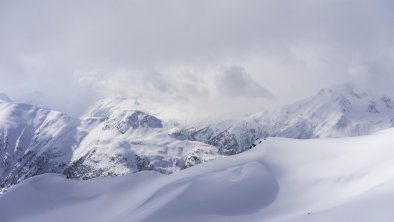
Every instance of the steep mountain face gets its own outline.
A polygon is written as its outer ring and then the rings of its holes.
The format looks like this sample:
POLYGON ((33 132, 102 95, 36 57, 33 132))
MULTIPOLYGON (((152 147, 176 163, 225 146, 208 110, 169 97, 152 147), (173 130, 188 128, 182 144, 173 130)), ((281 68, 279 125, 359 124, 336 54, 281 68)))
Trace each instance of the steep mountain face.
POLYGON ((75 133, 75 127, 78 123, 78 121, 62 113, 39 108, 25 104, 8 103, 0 102, 0 189, 17 183, 26 178, 48 172, 61 173, 71 158, 71 149, 75 141, 69 139, 74 137, 75 133))
POLYGON ((116 175, 123 175, 129 173, 145 170, 153 170, 167 174, 186 168, 190 167, 196 164, 217 158, 219 155, 216 147, 195 141, 181 140, 169 136, 169 132, 173 131, 173 125, 167 123, 154 116, 141 111, 131 109, 134 107, 138 107, 133 99, 121 98, 103 100, 97 103, 90 112, 81 118, 81 122, 84 127, 87 134, 74 151, 71 163, 64 171, 65 176, 87 179, 99 176, 116 175))
POLYGON ((216 147, 198 142, 186 140, 178 140, 168 136, 172 126, 154 116, 141 111, 131 109, 135 106, 130 99, 115 98, 98 102, 91 111, 80 119, 74 119, 62 113, 23 104, 0 102, 0 190, 8 187, 32 176, 47 173, 64 173, 66 177, 88 179, 100 176, 119 175, 146 170, 153 170, 168 174, 218 157, 219 155, 216 147))
POLYGON ((229 126, 223 130, 217 130, 217 127, 213 126, 195 129, 195 128, 184 130, 184 137, 216 146, 218 147, 222 154, 228 155, 239 153, 249 148, 257 138, 268 137, 282 137, 304 139, 314 138, 341 137, 365 135, 394 126, 394 103, 392 99, 383 95, 377 95, 367 91, 358 88, 352 85, 347 84, 321 90, 317 95, 284 107, 283 109, 277 112, 254 114, 229 126))

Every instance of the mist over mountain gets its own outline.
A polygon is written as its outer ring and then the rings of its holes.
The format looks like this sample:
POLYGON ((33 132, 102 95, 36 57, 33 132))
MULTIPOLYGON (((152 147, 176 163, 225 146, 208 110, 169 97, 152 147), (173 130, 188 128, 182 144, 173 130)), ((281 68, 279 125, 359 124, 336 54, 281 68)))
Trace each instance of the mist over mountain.
POLYGON ((393 129, 394 125, 394 0, 343 0, 339 1, 281 0, 165 0, 140 1, 136 0, 14 1, 1 0, 0 9, 0 222, 31 222, 96 221, 111 222, 188 221, 303 222, 392 221, 394 201, 393 129))
POLYGON ((71 178, 88 179, 105 176, 118 176, 148 170, 168 174, 225 156, 241 153, 256 146, 256 140, 269 137, 283 137, 301 139, 339 137, 350 137, 371 134, 394 126, 394 102, 390 97, 374 93, 352 85, 346 84, 323 89, 313 96, 286 106, 280 110, 253 114, 243 119, 219 120, 208 120, 204 122, 176 121, 166 114, 164 106, 160 112, 156 106, 152 106, 142 99, 119 97, 112 97, 100 100, 80 118, 74 118, 60 112, 21 103, 1 102, 0 129, 1 153, 1 187, 7 188, 32 176, 48 173, 59 173, 71 178))
POLYGON ((376 90, 381 90, 393 98, 393 45, 394 40, 392 2, 384 0, 375 1, 363 0, 336 1, 327 3, 303 1, 298 2, 267 0, 260 1, 222 0, 215 2, 204 0, 194 4, 177 0, 137 3, 133 1, 122 1, 115 4, 100 0, 93 5, 86 1, 56 3, 46 0, 38 2, 23 2, 5 1, 1 3, 0 44, 0 89, 15 99, 20 95, 37 90, 66 105, 67 113, 83 114, 99 98, 105 98, 114 94, 120 94, 127 97, 159 98, 173 105, 190 105, 195 112, 218 116, 255 113, 274 105, 278 107, 306 97, 326 86, 348 82, 376 90), (275 101, 268 99, 273 94, 275 101))
POLYGON ((3 102, 12 102, 12 99, 9 98, 7 94, 3 93, 0 93, 0 101, 3 102))

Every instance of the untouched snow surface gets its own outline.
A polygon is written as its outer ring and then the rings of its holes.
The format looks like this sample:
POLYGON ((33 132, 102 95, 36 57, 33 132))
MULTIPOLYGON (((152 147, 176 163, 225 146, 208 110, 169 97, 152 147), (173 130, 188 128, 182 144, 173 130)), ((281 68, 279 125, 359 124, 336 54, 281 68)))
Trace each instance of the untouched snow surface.
POLYGON ((368 136, 347 138, 299 140, 280 138, 270 138, 258 141, 256 147, 238 155, 224 157, 169 175, 165 175, 150 171, 114 178, 98 178, 86 181, 68 180, 61 176, 53 174, 47 174, 31 178, 15 186, 0 197, 0 220, 9 222, 20 221, 117 221, 275 221, 381 221, 392 221, 394 200, 394 128, 368 136))

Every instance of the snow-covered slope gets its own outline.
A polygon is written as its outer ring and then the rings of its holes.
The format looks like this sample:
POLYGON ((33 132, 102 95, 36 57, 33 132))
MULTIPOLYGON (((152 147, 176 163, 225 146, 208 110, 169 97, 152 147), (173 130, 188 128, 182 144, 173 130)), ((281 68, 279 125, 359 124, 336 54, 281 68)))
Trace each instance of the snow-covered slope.
POLYGON ((363 90, 353 85, 347 84, 323 89, 316 95, 306 99, 284 107, 281 111, 269 112, 255 114, 229 125, 223 130, 218 130, 215 124, 211 126, 190 129, 184 130, 184 137, 194 140, 217 146, 223 154, 232 154, 239 153, 249 148, 257 138, 261 138, 271 136, 306 139, 313 138, 342 137, 365 135, 389 128, 394 126, 394 101, 387 96, 376 94, 366 90, 363 90))
POLYGON ((49 174, 32 178, 21 183, 0 197, 0 214, 3 220, 12 222, 17 221, 111 221, 241 221, 280 221, 284 222, 299 221, 371 221, 390 222, 394 215, 392 208, 394 201, 394 130, 390 129, 370 136, 346 138, 299 140, 280 138, 271 138, 257 141, 257 146, 250 150, 241 154, 217 159, 170 175, 165 175, 149 171, 116 178, 99 178, 87 181, 69 180, 57 175, 49 174))
POLYGON ((4 98, 0 104, 0 186, 6 188, 31 176, 46 173, 61 173, 70 178, 79 178, 88 179, 100 176, 112 176, 138 172, 144 170, 152 170, 167 174, 215 159, 220 156, 236 154, 251 148, 256 139, 271 136, 298 138, 344 137, 369 134, 393 126, 394 120, 394 102, 387 96, 377 95, 350 85, 344 85, 322 90, 315 96, 285 107, 279 112, 254 114, 243 120, 204 124, 192 127, 183 123, 180 124, 168 118, 170 115, 165 106, 160 109, 138 99, 118 97, 100 100, 81 119, 74 119, 62 113, 23 104, 13 103, 4 98))
MULTIPOLYGON (((387 96, 373 93, 348 84, 320 90, 321 91, 315 96, 286 107, 279 113, 272 115, 267 126, 271 135, 281 136, 293 138, 337 137, 365 135, 387 128, 394 126, 394 101, 387 96)), ((256 115, 251 118, 259 119, 259 115, 256 115)))
POLYGON ((11 185, 17 183, 26 178, 44 173, 51 172, 61 173, 71 157, 71 147, 75 144, 73 138, 75 134, 75 127, 78 121, 62 113, 39 108, 27 104, 7 103, 0 103, 0 189, 11 185))
POLYGON ((117 97, 118 98, 105 99, 98 102, 86 115, 81 118, 81 125, 80 130, 84 130, 88 133, 73 152, 72 164, 65 170, 65 174, 69 177, 75 177, 89 179, 97 176, 118 175, 122 175, 143 170, 153 170, 168 174, 218 157, 218 152, 216 147, 198 142, 186 140, 179 140, 169 136, 169 132, 173 129, 173 125, 145 112, 135 109, 140 107, 136 104, 134 99, 123 98, 117 97))
POLYGON ((88 179, 100 176, 119 175, 146 170, 153 170, 168 174, 219 157, 217 148, 200 142, 175 139, 168 134, 172 126, 152 115, 133 109, 134 105, 130 99, 115 98, 99 101, 93 109, 80 119, 74 119, 62 113, 25 104, 5 102, 0 102, 0 191, 29 177, 45 173, 62 173, 68 177, 88 179))

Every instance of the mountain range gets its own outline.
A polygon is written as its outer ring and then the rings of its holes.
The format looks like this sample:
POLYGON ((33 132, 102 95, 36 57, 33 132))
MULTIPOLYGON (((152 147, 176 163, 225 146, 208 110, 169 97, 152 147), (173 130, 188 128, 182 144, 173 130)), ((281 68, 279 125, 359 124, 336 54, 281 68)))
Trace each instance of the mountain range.
POLYGON ((394 103, 391 98, 347 84, 323 89, 313 96, 286 106, 280 110, 253 114, 243 119, 213 122, 203 125, 189 125, 160 118, 138 102, 133 98, 114 97, 100 100, 80 118, 74 118, 60 112, 21 103, 15 103, 4 94, 0 96, 0 184, 2 191, 32 176, 48 173, 62 174, 69 178, 89 179, 104 176, 114 176, 150 170, 168 174, 221 157, 241 153, 257 145, 255 141, 270 137, 282 137, 302 139, 357 136, 370 134, 394 126, 394 103))

